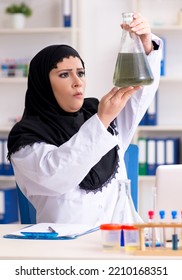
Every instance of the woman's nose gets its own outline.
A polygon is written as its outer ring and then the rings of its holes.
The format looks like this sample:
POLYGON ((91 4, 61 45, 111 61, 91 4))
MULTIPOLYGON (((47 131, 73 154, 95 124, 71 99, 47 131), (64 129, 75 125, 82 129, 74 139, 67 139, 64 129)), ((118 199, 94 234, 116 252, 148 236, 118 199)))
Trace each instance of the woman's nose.
POLYGON ((82 86, 82 81, 78 76, 74 76, 73 82, 73 86, 76 87, 82 86))

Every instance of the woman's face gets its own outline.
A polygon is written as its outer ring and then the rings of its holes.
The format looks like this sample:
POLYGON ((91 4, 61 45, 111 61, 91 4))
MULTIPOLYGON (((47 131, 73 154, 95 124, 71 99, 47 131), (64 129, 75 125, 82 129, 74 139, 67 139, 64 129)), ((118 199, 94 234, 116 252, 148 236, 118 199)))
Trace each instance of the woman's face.
POLYGON ((78 57, 71 57, 71 56, 68 58, 64 58, 62 62, 57 63, 57 68, 52 69, 49 74, 50 81, 54 95, 57 101, 57 102, 62 109, 67 112, 75 112, 79 110, 82 106, 83 105, 85 88, 86 84, 85 77, 85 69, 84 69, 80 60, 78 57))

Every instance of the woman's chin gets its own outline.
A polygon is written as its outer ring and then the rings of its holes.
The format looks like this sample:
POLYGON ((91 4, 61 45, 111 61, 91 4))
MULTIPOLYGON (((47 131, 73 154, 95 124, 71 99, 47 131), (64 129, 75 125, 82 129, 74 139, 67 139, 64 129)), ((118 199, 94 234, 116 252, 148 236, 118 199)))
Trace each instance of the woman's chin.
POLYGON ((79 101, 75 102, 75 103, 72 107, 71 109, 70 107, 71 111, 72 112, 76 112, 80 110, 83 105, 83 100, 81 100, 78 102, 79 101))

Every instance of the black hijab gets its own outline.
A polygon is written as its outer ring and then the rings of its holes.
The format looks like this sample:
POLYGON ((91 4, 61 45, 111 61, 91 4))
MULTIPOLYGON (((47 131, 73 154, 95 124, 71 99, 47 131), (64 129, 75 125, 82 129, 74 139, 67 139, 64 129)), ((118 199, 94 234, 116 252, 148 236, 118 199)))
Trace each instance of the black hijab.
MULTIPOLYGON (((72 137, 76 133, 86 120, 87 120, 97 112, 99 101, 95 98, 85 98, 83 105, 79 111, 73 113, 65 112, 58 104, 54 96, 49 79, 49 72, 56 67, 56 64, 69 56, 78 57, 81 61, 84 68, 84 63, 76 50, 69 46, 65 45, 53 45, 47 47, 42 50, 31 60, 29 69, 28 82, 28 86, 25 99, 25 109, 21 120, 11 129, 8 139, 8 158, 11 159, 11 154, 28 145, 32 145, 36 142, 43 142, 57 146, 61 145, 72 137)), ((118 147, 115 147, 106 154, 102 158, 89 172, 79 185, 81 189, 85 189, 87 191, 96 191, 107 185, 110 180, 114 177, 118 167, 118 156, 117 151, 118 147)), ((112 122, 108 130, 111 134, 115 134, 115 126, 112 122)))

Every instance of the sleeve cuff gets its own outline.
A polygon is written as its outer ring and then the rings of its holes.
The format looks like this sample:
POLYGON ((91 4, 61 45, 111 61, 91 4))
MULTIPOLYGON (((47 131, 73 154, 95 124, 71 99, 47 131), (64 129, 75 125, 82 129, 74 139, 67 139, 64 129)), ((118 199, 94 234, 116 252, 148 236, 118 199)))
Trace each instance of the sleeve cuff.
POLYGON ((154 41, 152 39, 153 49, 154 50, 158 50, 159 49, 159 45, 154 41))

